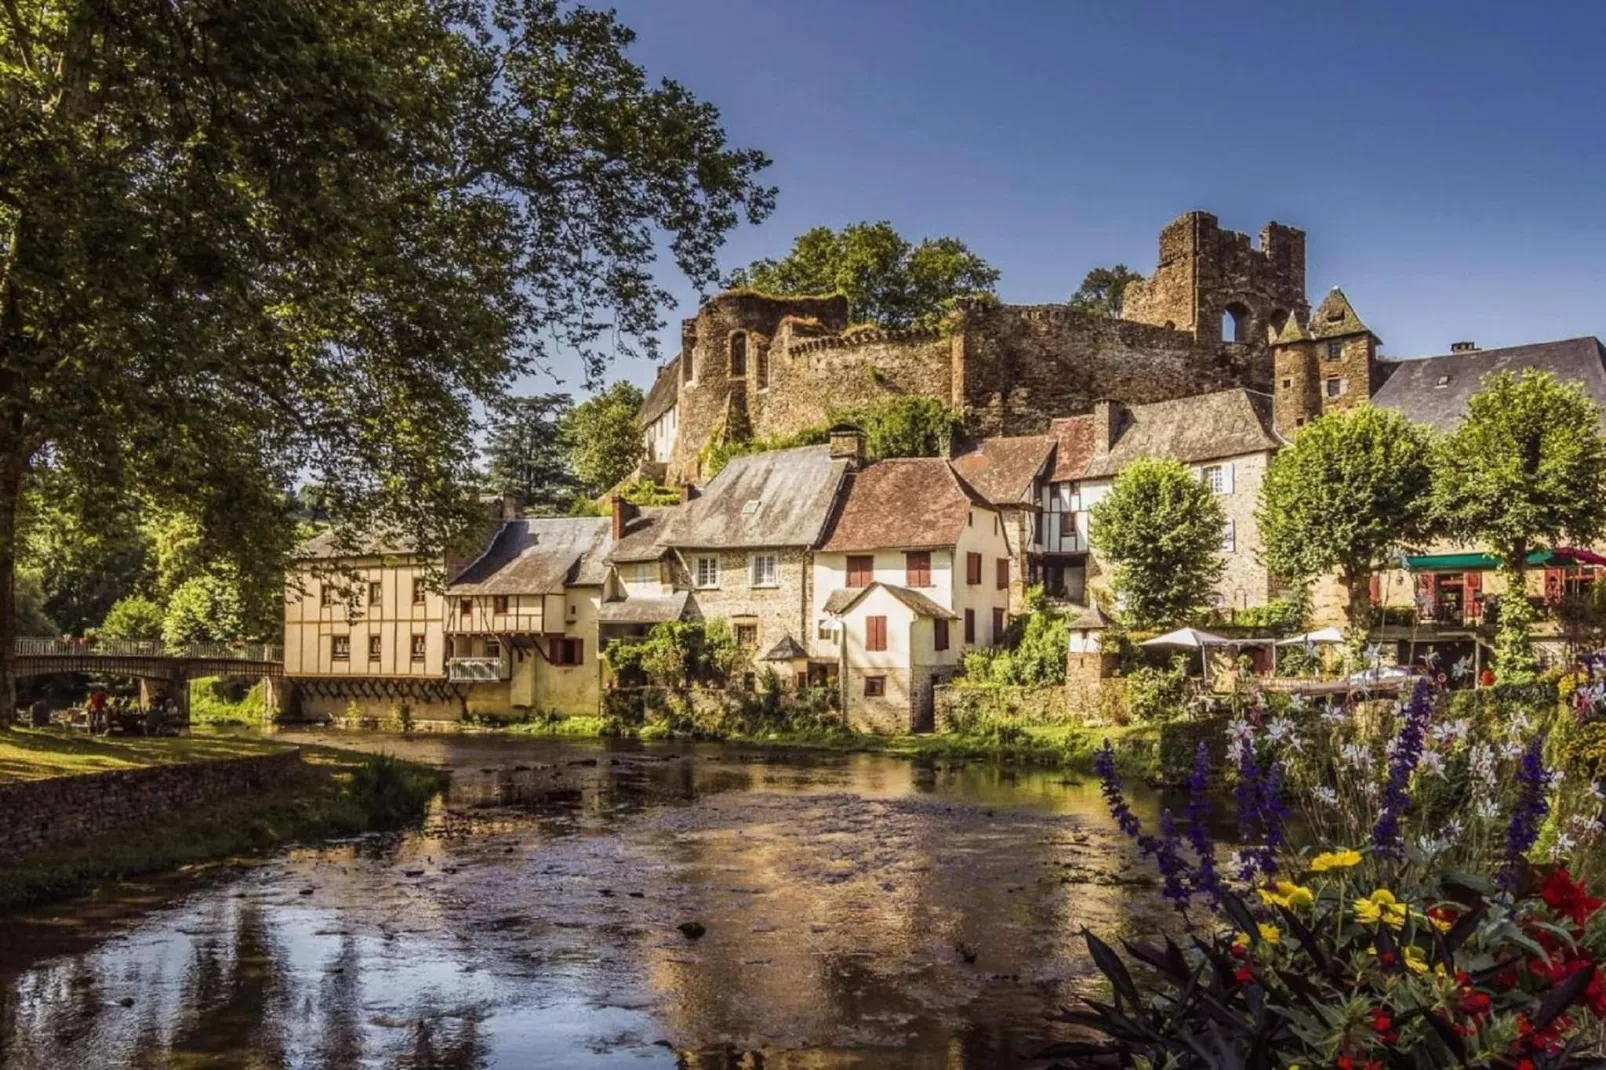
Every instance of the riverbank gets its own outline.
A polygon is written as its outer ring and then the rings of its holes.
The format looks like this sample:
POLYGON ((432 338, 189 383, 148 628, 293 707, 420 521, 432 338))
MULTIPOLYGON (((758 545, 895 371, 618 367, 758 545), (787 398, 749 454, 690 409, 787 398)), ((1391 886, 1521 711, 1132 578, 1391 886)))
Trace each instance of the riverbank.
MULTIPOLYGON (((168 814, 139 827, 118 829, 82 842, 34 850, 0 867, 0 911, 11 911, 44 902, 87 894, 106 884, 139 876, 266 853, 289 844, 331 839, 402 826, 421 818, 430 799, 446 785, 446 773, 383 755, 372 756, 326 747, 301 747, 301 762, 289 762, 258 790, 240 793, 205 806, 168 814)), ((249 739, 192 737, 166 740, 94 740, 49 738, 55 733, 28 732, 2 739, 13 781, 90 781, 98 771, 130 770, 192 762, 228 761, 289 753, 283 744, 249 739), (15 772, 17 753, 38 757, 38 768, 55 771, 31 777, 15 772)))

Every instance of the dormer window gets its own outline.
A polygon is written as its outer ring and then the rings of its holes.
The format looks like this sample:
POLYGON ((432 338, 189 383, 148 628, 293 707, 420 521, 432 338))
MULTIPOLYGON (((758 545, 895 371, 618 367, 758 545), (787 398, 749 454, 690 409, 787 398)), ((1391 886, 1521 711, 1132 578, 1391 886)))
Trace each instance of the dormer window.
POLYGON ((742 511, 743 516, 750 516, 755 515, 759 508, 760 504, 760 499, 747 499, 743 504, 742 511))
POLYGON ((729 373, 732 378, 742 378, 746 376, 747 370, 747 337, 745 332, 737 332, 731 336, 730 351, 729 373))
POLYGON ((1449 385, 1450 379, 1449 375, 1441 375, 1436 382, 1436 388, 1445 388, 1449 385))

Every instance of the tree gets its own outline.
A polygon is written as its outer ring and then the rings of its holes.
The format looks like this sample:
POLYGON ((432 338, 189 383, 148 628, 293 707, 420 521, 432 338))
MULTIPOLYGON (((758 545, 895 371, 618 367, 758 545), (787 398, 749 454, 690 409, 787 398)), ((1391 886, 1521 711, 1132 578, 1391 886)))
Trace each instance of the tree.
POLYGON ((1534 614, 1525 594, 1529 553, 1566 542, 1584 546, 1606 530, 1606 442, 1600 431, 1601 412, 1579 383, 1561 383, 1548 373, 1529 370, 1518 376, 1504 371, 1487 376, 1469 402, 1467 417, 1437 450, 1432 502, 1435 515, 1453 537, 1485 545, 1500 561, 1506 591, 1500 600, 1495 665, 1496 674, 1509 683, 1531 678, 1537 666, 1528 633, 1534 614))
POLYGON ((1124 617, 1131 626, 1145 628, 1181 625, 1205 604, 1225 568, 1220 553, 1226 522, 1225 510, 1210 489, 1176 460, 1144 458, 1130 463, 1118 474, 1108 494, 1092 509, 1090 537, 1094 549, 1116 565, 1113 585, 1124 617))
POLYGON ((726 284, 778 294, 827 294, 840 292, 848 298, 850 318, 856 322, 873 322, 889 328, 934 323, 945 314, 947 302, 956 297, 992 293, 1000 273, 955 237, 928 238, 914 245, 897 233, 888 221, 854 223, 837 232, 828 227, 815 227, 797 237, 790 252, 780 260, 764 259, 733 272, 726 284))
POLYGON ((570 465, 585 495, 590 498, 602 494, 630 474, 641 461, 645 450, 638 416, 643 400, 642 391, 631 383, 621 381, 568 410, 559 422, 570 465))
POLYGON ((320 482, 337 542, 354 548, 359 535, 405 536, 430 557, 476 520, 470 414, 558 350, 577 353, 594 381, 614 350, 656 352, 657 308, 670 300, 650 272, 660 243, 698 286, 716 281, 716 251, 741 216, 758 222, 773 208, 773 191, 756 183, 763 154, 728 148, 716 111, 670 80, 654 84, 625 54, 633 35, 610 14, 548 0, 264 0, 156 5, 138 0, 18 0, 0 9, 0 715, 11 710, 18 501, 28 473, 43 463, 77 486, 131 493, 197 520, 210 558, 279 566, 295 544, 286 491, 298 477, 320 482))
POLYGON ((261 637, 260 621, 250 622, 238 585, 225 573, 205 573, 186 580, 176 588, 170 598, 162 622, 161 637, 165 644, 175 645, 198 641, 224 642, 261 637))
POLYGON ((16 634, 20 636, 56 636, 60 634, 59 626, 44 610, 45 596, 41 575, 37 570, 19 568, 16 579, 16 634))
POLYGON ((567 394, 548 394, 507 399, 498 409, 490 427, 485 453, 488 487, 497 494, 516 497, 534 513, 561 513, 572 505, 579 488, 562 439, 559 422, 573 405, 567 394))
POLYGON ((102 638, 124 640, 157 640, 162 637, 165 612, 161 605, 144 595, 135 594, 126 596, 113 605, 97 632, 102 638))
POLYGON ((962 426, 959 417, 938 398, 914 395, 894 397, 841 414, 835 419, 856 424, 865 432, 865 451, 869 459, 947 456, 951 442, 962 426))
POLYGON ((1132 271, 1124 264, 1116 264, 1113 268, 1095 267, 1085 275, 1080 287, 1071 297, 1069 303, 1073 309, 1113 318, 1120 318, 1123 309, 1124 293, 1128 284, 1143 279, 1141 274, 1132 271))
POLYGON ((1431 534, 1432 439, 1427 431, 1393 410, 1363 406, 1353 411, 1321 415, 1297 433, 1293 442, 1273 459, 1263 483, 1256 517, 1263 545, 1259 553, 1262 563, 1286 581, 1303 585, 1334 569, 1347 592, 1349 621, 1354 630, 1370 627, 1370 577, 1374 571, 1389 567, 1400 550, 1422 544, 1431 534))

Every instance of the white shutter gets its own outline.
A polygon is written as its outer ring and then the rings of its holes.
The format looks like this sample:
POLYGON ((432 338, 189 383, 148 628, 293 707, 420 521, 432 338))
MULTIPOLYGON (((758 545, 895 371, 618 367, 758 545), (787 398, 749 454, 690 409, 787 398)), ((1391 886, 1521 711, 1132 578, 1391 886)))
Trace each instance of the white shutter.
POLYGON ((1229 518, 1225 524, 1221 549, 1222 553, 1231 553, 1235 552, 1235 521, 1229 518))
POLYGON ((1222 473, 1222 494, 1232 494, 1234 491, 1234 464, 1231 462, 1226 462, 1221 465, 1222 473))

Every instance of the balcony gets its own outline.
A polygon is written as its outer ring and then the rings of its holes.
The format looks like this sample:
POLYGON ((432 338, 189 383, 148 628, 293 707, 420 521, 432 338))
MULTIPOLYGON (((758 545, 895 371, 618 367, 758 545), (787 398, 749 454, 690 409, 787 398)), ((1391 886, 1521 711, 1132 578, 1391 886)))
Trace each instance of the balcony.
POLYGON ((460 657, 447 659, 447 675, 450 682, 474 683, 503 681, 510 678, 510 666, 506 658, 500 657, 460 657))

